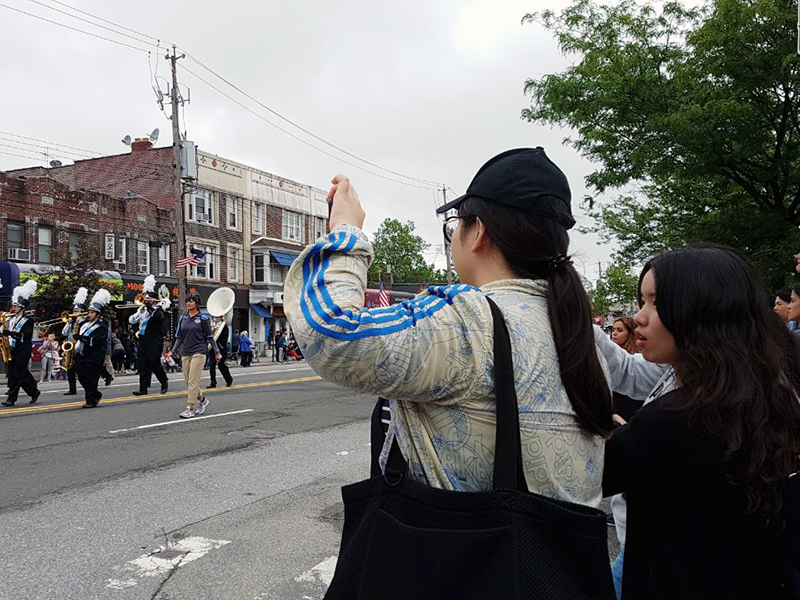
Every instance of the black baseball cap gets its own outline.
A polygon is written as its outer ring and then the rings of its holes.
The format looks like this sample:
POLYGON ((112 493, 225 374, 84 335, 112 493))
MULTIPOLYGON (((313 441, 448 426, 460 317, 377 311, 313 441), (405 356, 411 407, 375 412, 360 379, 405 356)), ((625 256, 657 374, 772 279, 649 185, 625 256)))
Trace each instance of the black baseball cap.
POLYGON ((509 150, 492 158, 481 167, 473 179, 464 195, 438 208, 436 212, 440 214, 456 208, 467 198, 474 197, 532 213, 553 221, 568 229, 576 225, 571 210, 571 193, 566 176, 547 156, 542 147, 509 150))

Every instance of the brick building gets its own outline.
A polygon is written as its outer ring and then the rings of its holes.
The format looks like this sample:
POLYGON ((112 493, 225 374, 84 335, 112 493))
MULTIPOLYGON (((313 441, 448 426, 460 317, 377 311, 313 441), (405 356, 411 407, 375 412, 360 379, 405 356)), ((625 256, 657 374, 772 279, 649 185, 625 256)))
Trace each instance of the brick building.
MULTIPOLYGON (((197 179, 183 181, 185 252, 205 255, 201 263, 187 269, 187 284, 205 299, 222 284, 235 291, 233 329, 249 331, 254 342, 265 342, 275 328, 285 326, 283 307, 283 283, 288 267, 304 246, 327 231, 327 192, 211 154, 197 151, 197 179)), ((4 257, 9 257, 8 244, 22 244, 17 224, 23 224, 24 245, 32 251, 29 257, 15 255, 13 259, 39 262, 38 222, 42 220, 46 240, 48 224, 52 221, 57 243, 75 243, 78 235, 95 235, 113 257, 108 266, 119 271, 123 282, 135 293, 148 272, 171 287, 176 284, 172 178, 172 147, 152 148, 148 139, 136 139, 128 153, 78 161, 71 165, 49 168, 39 167, 9 171, 2 180, 24 200, 25 210, 0 209, 0 218, 11 223, 11 230, 5 225, 0 240, 4 257)))

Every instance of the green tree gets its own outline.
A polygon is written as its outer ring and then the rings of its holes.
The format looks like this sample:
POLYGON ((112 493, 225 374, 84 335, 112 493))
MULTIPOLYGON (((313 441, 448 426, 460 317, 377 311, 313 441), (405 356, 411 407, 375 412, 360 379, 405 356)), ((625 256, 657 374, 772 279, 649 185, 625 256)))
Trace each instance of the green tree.
POLYGON ((638 292, 638 278, 632 271, 631 266, 620 261, 615 261, 606 270, 598 280, 595 287, 587 286, 587 290, 592 306, 593 313, 607 313, 613 306, 626 306, 637 300, 638 292))
POLYGON ((432 266, 425 263, 423 253, 429 246, 422 237, 414 234, 415 226, 412 221, 402 222, 396 219, 385 219, 376 232, 372 241, 375 255, 375 259, 369 270, 368 279, 370 286, 376 286, 383 274, 391 271, 395 283, 421 283, 425 284, 438 283, 444 280, 443 274, 432 266))
POLYGON ((669 247, 702 240, 734 246, 758 262, 769 283, 778 287, 793 270, 791 257, 800 247, 800 114, 797 93, 800 60, 796 54, 797 0, 714 0, 699 8, 688 8, 675 1, 658 6, 628 1, 602 6, 588 0, 578 0, 558 15, 550 11, 525 16, 523 22, 536 21, 555 34, 561 51, 576 60, 566 71, 526 81, 525 88, 532 98, 531 107, 521 113, 526 120, 569 127, 576 133, 565 141, 599 166, 586 180, 599 194, 620 193, 609 202, 587 197, 584 202, 596 220, 598 233, 621 243, 621 254, 630 260, 640 260, 669 247))
MULTIPOLYGON (((104 257, 99 247, 85 238, 80 241, 75 255, 63 244, 51 252, 54 268, 51 274, 35 276, 38 284, 35 296, 37 319, 48 320, 57 318, 63 310, 72 311, 74 297, 79 287, 86 287, 88 291, 87 305, 96 291, 101 288, 107 289, 113 298, 121 299, 124 292, 124 287, 121 282, 101 278, 99 271, 106 269, 104 257)), ((109 320, 117 317, 115 311, 109 302, 104 311, 104 316, 109 320)))

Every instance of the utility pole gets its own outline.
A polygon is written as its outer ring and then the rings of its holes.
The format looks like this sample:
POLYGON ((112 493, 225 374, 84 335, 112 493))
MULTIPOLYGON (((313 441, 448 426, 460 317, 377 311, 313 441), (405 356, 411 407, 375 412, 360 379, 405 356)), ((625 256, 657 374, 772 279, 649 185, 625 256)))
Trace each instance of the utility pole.
MULTIPOLYGON (((453 283, 452 270, 451 250, 450 243, 445 237, 444 242, 444 246, 446 261, 446 276, 448 285, 453 283)), ((447 203, 446 192, 446 188, 443 183, 442 188, 443 199, 445 204, 447 203)))
MULTIPOLYGON (((178 56, 174 45, 171 54, 167 54, 165 58, 170 61, 172 78, 171 99, 172 116, 173 154, 174 169, 173 178, 173 187, 175 206, 175 222, 177 253, 177 258, 182 258, 186 256, 185 249, 183 195, 181 173, 180 140, 179 116, 178 107, 183 101, 179 94, 176 65, 178 59, 183 58, 185 54, 178 56)), ((179 298, 178 311, 182 310, 185 305, 186 293, 186 266, 177 270, 179 298)))

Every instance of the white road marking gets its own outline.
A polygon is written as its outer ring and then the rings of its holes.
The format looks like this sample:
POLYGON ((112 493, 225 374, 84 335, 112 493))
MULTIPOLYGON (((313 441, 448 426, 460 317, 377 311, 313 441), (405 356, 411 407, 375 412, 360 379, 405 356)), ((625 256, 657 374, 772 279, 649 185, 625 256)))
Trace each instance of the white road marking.
POLYGON ((138 426, 136 427, 109 431, 110 434, 132 431, 169 425, 205 419, 244 413, 253 412, 255 409, 246 409, 242 410, 234 411, 231 412, 193 417, 189 419, 182 419, 171 421, 145 425, 138 426))
POLYGON ((349 452, 347 451, 344 451, 340 452, 335 453, 340 456, 345 456, 349 454, 349 452))
POLYGON ((139 557, 121 566, 114 567, 124 577, 120 578, 111 578, 106 580, 106 588, 120 590, 136 586, 141 578, 161 576, 181 565, 197 560, 210 552, 230 543, 231 541, 210 539, 201 537, 191 537, 179 541, 167 549, 180 551, 184 553, 171 559, 160 558, 154 555, 168 548, 160 547, 153 552, 139 557))
MULTIPOLYGON (((247 376, 274 373, 282 373, 309 370, 312 369, 308 366, 298 366, 298 367, 287 369, 271 369, 256 371, 234 371, 233 374, 238 375, 247 376)), ((99 385, 100 390, 119 388, 123 387, 138 388, 138 375, 132 375, 131 383, 125 383, 113 384, 109 386, 99 385)), ((68 388, 60 387, 59 388, 50 390, 41 390, 42 395, 47 394, 62 393, 68 388)), ((169 381, 184 382, 182 374, 177 375, 179 376, 171 377, 167 376, 169 381)), ((210 379, 210 374, 204 374, 202 379, 210 379)), ((160 384, 156 381, 156 388, 160 384)), ((41 385, 38 381, 36 385, 41 385)), ((81 390, 78 395, 82 395, 81 390)))
POLYGON ((295 578, 295 582, 318 583, 322 583, 327 588, 332 581, 336 566, 338 557, 334 555, 326 559, 314 567, 295 578))

